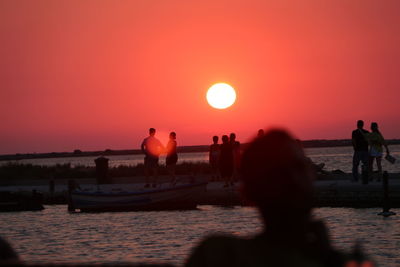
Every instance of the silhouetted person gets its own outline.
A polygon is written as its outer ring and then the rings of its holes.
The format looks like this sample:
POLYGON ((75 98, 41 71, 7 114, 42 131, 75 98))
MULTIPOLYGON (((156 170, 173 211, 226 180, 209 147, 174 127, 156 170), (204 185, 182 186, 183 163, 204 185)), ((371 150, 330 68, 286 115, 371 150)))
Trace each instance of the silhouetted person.
POLYGON ((371 133, 367 134, 367 139, 370 146, 369 153, 369 164, 368 162, 370 176, 372 179, 373 165, 374 159, 376 160, 378 171, 378 176, 377 180, 379 181, 382 175, 382 167, 381 163, 383 154, 383 146, 385 147, 387 155, 388 153, 389 155, 389 150, 384 138, 380 132, 378 128, 378 124, 376 122, 372 122, 371 125, 371 133))
POLYGON ((169 136, 169 140, 167 146, 166 166, 170 175, 172 179, 171 184, 174 185, 176 184, 175 170, 176 164, 178 160, 177 149, 176 134, 175 132, 171 132, 169 136))
POLYGON ((224 187, 228 187, 232 182, 232 178, 234 167, 233 155, 232 150, 232 146, 227 135, 223 135, 222 138, 222 143, 220 146, 220 150, 219 167, 222 180, 225 181, 224 187))
POLYGON ((264 222, 264 232, 252 238, 242 238, 231 236, 215 236, 207 238, 195 249, 185 265, 189 267, 235 266, 341 266, 344 262, 341 254, 332 249, 325 226, 322 221, 316 221, 311 218, 313 186, 312 185, 315 175, 301 148, 294 139, 286 131, 278 130, 270 130, 262 137, 255 139, 243 153, 241 165, 242 192, 245 198, 256 206, 260 212, 264 222))
POLYGON ((212 173, 212 180, 218 180, 219 176, 219 165, 220 149, 220 145, 218 144, 218 140, 219 140, 218 136, 213 136, 213 144, 210 145, 209 152, 209 163, 211 167, 212 173))
POLYGON ((232 183, 237 179, 238 175, 238 171, 240 163, 241 154, 240 143, 239 141, 236 141, 236 137, 235 133, 231 133, 229 139, 229 140, 231 144, 233 156, 233 175, 231 184, 232 183))
MULTIPOLYGON (((352 181, 357 182, 359 178, 359 174, 358 169, 360 161, 361 161, 362 165, 361 167, 363 176, 368 176, 367 175, 368 169, 368 143, 365 135, 368 134, 368 130, 363 129, 364 123, 362 120, 357 120, 357 129, 352 131, 352 143, 354 151, 353 157, 352 176, 353 176, 352 181)), ((366 177, 363 178, 367 179, 366 177)))
POLYGON ((142 141, 141 148, 142 152, 145 154, 144 163, 145 172, 146 180, 145 187, 149 187, 151 182, 153 187, 156 187, 156 179, 158 175, 158 168, 159 156, 164 149, 163 145, 161 143, 155 136, 156 130, 153 128, 149 128, 149 136, 142 141), (152 182, 149 175, 153 175, 153 180, 152 182))

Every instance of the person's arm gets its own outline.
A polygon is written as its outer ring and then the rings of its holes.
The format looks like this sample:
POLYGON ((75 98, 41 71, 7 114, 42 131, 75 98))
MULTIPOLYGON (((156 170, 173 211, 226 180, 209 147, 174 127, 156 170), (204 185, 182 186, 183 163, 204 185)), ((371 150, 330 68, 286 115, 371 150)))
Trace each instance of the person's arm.
POLYGON ((168 154, 172 151, 173 151, 174 147, 173 148, 174 144, 172 141, 168 141, 167 145, 164 151, 167 155, 168 154))
POLYGON ((356 145, 355 137, 355 133, 353 130, 352 135, 352 145, 354 149, 356 145))
POLYGON ((387 155, 388 154, 390 154, 388 146, 383 136, 381 135, 380 134, 381 140, 381 142, 384 147, 385 147, 387 155))
POLYGON ((143 140, 141 146, 141 150, 145 155, 146 153, 145 144, 145 140, 143 140))
POLYGON ((369 144, 371 143, 370 132, 366 131, 364 131, 360 130, 360 131, 364 138, 368 143, 369 144))
POLYGON ((165 153, 167 153, 167 148, 165 147, 164 146, 157 138, 158 143, 158 147, 160 152, 160 154, 165 153))

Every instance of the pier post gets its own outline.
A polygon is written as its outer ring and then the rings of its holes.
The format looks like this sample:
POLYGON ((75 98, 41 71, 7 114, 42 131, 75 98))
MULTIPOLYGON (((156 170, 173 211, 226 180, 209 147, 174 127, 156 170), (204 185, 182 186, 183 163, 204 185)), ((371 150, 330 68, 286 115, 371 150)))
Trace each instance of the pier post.
POLYGON ((70 179, 68 181, 68 194, 67 198, 68 206, 68 211, 70 212, 74 212, 75 210, 75 208, 72 201, 71 196, 72 191, 73 191, 79 187, 77 185, 75 181, 76 180, 70 179))
POLYGON ((383 211, 378 214, 383 216, 386 217, 393 215, 395 215, 395 213, 390 211, 390 206, 389 189, 388 180, 389 176, 387 171, 384 171, 382 178, 383 192, 383 211))
POLYGON ((55 182, 53 178, 54 177, 52 177, 49 182, 49 192, 48 201, 53 204, 54 200, 55 186, 55 182))

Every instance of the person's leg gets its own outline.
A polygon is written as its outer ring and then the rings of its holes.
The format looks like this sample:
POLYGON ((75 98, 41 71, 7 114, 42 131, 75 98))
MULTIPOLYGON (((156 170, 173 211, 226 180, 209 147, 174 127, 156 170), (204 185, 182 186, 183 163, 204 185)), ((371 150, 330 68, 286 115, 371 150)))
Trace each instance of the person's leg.
POLYGON ((220 170, 218 164, 218 162, 217 162, 215 163, 214 164, 214 169, 215 181, 220 181, 221 179, 220 170))
POLYGON ((149 175, 150 168, 149 167, 149 163, 147 158, 146 157, 144 161, 144 165, 145 181, 145 186, 143 187, 148 187, 150 186, 149 175))
POLYGON ((221 166, 220 173, 221 171, 221 178, 224 183, 224 186, 222 187, 228 187, 229 185, 229 179, 228 181, 229 177, 228 172, 226 166, 221 166))
POLYGON ((378 174, 377 181, 380 181, 381 180, 382 172, 382 164, 381 166, 382 157, 378 156, 380 157, 376 157, 377 166, 378 170, 378 174))
POLYGON ((373 170, 373 166, 374 158, 373 156, 369 156, 368 165, 369 174, 371 174, 372 176, 373 170))
POLYGON ((156 158, 155 163, 153 170, 153 175, 154 173, 153 178, 154 176, 153 181, 153 187, 156 187, 158 180, 158 158, 157 160, 156 158))
POLYGON ((176 182, 175 172, 175 168, 176 164, 171 164, 167 167, 169 167, 169 173, 171 177, 171 183, 174 187, 175 186, 177 181, 176 182))
POLYGON ((231 171, 229 177, 229 183, 232 187, 234 184, 235 172, 235 168, 236 167, 232 166, 231 171))
POLYGON ((367 151, 363 151, 361 154, 361 159, 360 157, 362 164, 361 168, 362 170, 362 174, 363 180, 368 180, 369 177, 369 179, 373 178, 369 176, 368 173, 368 166, 369 155, 367 151))
POLYGON ((360 160, 359 155, 359 154, 356 150, 353 155, 353 159, 352 174, 353 178, 352 180, 353 182, 357 182, 359 177, 358 172, 358 168, 360 160))
POLYGON ((217 163, 216 163, 212 161, 210 162, 211 170, 211 181, 216 181, 217 179, 217 171, 218 167, 217 163))

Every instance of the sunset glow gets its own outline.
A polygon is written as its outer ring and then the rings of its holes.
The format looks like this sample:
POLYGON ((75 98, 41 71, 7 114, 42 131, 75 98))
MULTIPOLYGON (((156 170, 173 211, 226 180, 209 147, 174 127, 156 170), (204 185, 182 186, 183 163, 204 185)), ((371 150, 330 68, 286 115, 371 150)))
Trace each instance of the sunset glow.
MULTIPOLYGON (((138 149, 149 127, 157 128, 157 135, 175 130, 179 146, 209 144, 213 135, 222 135, 233 130, 241 142, 249 141, 258 129, 279 126, 289 129, 300 139, 348 139, 357 120, 364 119, 367 129, 372 121, 377 121, 385 139, 400 138, 400 129, 397 100, 400 96, 398 72, 400 68, 400 1, 322 1, 270 1, 266 0, 212 1, 144 1, 21 1, 3 1, 0 10, 0 117, 2 128, 0 135, 0 154, 85 150, 124 149, 138 149), (233 85, 238 95, 235 103, 223 112, 219 112, 206 102, 206 90, 218 81, 233 85)), ((215 107, 228 104, 216 103, 215 107)))
POLYGON ((209 104, 213 107, 217 109, 225 109, 233 105, 236 99, 236 93, 233 87, 228 84, 224 83, 217 83, 212 86, 208 89, 206 97, 209 104))

